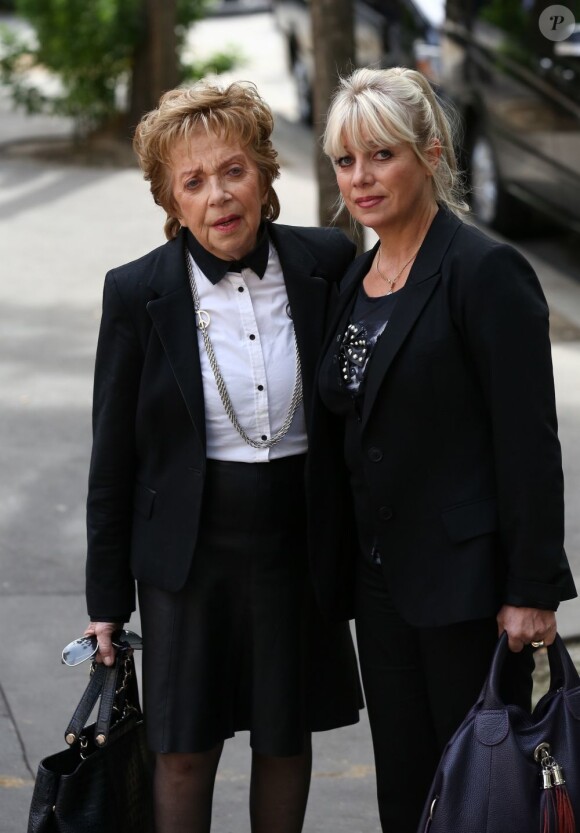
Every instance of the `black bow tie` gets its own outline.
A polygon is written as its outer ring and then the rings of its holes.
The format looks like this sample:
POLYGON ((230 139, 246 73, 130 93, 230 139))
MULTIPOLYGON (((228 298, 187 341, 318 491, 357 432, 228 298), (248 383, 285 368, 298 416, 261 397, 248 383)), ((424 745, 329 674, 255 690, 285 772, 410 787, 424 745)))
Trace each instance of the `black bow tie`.
POLYGON ((229 272, 241 272, 243 268, 250 268, 262 279, 267 268, 269 253, 269 239, 266 226, 262 224, 258 231, 257 244, 243 259, 233 261, 221 259, 203 247, 195 237, 187 229, 187 246, 193 258, 206 277, 215 285, 229 272))

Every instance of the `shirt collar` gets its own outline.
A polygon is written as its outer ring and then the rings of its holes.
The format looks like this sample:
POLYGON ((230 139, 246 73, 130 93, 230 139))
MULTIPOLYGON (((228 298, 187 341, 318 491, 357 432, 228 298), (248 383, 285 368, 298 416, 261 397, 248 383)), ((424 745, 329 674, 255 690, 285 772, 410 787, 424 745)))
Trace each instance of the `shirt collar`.
POLYGON ((262 223, 258 229, 257 244, 251 251, 240 260, 222 260, 204 248, 188 229, 187 234, 187 245, 191 255, 206 277, 215 285, 222 279, 227 272, 241 272, 242 268, 249 267, 262 279, 267 267, 269 255, 269 238, 266 224, 262 223))

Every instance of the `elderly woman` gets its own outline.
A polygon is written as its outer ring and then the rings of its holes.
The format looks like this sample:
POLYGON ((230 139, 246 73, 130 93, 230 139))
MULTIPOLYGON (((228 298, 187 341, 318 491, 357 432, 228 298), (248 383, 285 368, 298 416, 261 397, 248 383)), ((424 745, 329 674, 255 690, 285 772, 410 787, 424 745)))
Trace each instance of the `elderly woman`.
POLYGON ((254 833, 297 833, 302 829, 311 771, 310 733, 357 722, 360 703, 358 675, 348 624, 323 625, 309 580, 305 466, 316 361, 321 347, 327 304, 335 282, 354 257, 354 245, 339 231, 274 225, 280 207, 272 184, 280 171, 271 141, 272 114, 251 83, 234 83, 224 89, 202 82, 192 88, 169 91, 138 126, 133 144, 155 200, 167 213, 165 245, 107 274, 95 372, 93 449, 89 476, 87 594, 90 623, 86 633, 97 634, 101 661, 112 663, 111 633, 132 614, 137 580, 143 635, 143 686, 148 741, 156 756, 154 795, 157 833, 199 833, 210 830, 214 781, 224 739, 249 729, 252 758, 250 797, 251 826, 254 833))
MULTIPOLYGON (((323 446, 324 438, 338 435, 344 455, 344 491, 334 488, 332 501, 345 520, 350 492, 357 551, 355 609, 360 663, 374 746, 381 823, 385 833, 414 833, 440 753, 481 690, 499 632, 507 631, 512 652, 506 682, 508 701, 529 704, 532 658, 530 643, 554 641, 558 603, 577 595, 563 548, 563 480, 557 427, 546 302, 536 275, 523 257, 509 245, 496 242, 460 219, 465 207, 457 191, 457 172, 448 117, 425 78, 416 71, 395 67, 389 70, 360 69, 341 82, 328 114, 324 146, 333 163, 342 200, 354 219, 378 234, 376 245, 352 264, 344 279, 320 373, 320 389, 325 408, 318 417, 320 444, 313 438, 313 470, 324 468, 337 452, 323 446)), ((318 568, 319 578, 342 590, 328 555, 318 568)), ((339 484, 340 474, 335 464, 329 483, 339 484)), ((349 539, 340 527, 340 541, 349 539)))

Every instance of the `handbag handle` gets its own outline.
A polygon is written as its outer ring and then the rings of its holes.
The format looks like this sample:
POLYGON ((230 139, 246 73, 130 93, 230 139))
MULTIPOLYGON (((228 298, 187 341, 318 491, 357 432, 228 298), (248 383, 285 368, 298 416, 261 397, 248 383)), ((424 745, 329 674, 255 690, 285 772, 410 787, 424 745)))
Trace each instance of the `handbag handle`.
POLYGON ((116 660, 114 665, 106 670, 108 671, 105 677, 101 691, 99 708, 95 728, 94 738, 97 745, 101 747, 105 745, 108 740, 116 695, 119 688, 118 682, 120 683, 120 672, 123 665, 116 660))
POLYGON ((64 735, 67 744, 72 745, 80 735, 100 695, 107 670, 107 667, 102 664, 96 664, 91 670, 89 681, 68 725, 64 735))
MULTIPOLYGON (((580 677, 565 645, 560 635, 556 634, 555 642, 547 648, 550 668, 550 692, 561 688, 567 690, 580 686, 580 677)), ((504 631, 499 638, 492 660, 490 670, 482 691, 483 709, 490 710, 505 709, 505 705, 500 694, 500 681, 502 669, 509 650, 507 632, 504 631)))
POLYGON ((550 691, 554 691, 560 689, 569 690, 580 685, 580 676, 572 659, 561 637, 557 633, 555 642, 552 646, 548 646, 548 656, 550 671, 550 691))
POLYGON ((65 740, 68 745, 74 744, 80 736, 96 702, 100 698, 98 714, 95 726, 95 742, 100 747, 106 745, 110 732, 114 709, 121 715, 129 708, 140 712, 140 707, 136 683, 134 662, 131 649, 118 649, 115 662, 111 667, 100 664, 94 664, 88 684, 65 732, 65 740))

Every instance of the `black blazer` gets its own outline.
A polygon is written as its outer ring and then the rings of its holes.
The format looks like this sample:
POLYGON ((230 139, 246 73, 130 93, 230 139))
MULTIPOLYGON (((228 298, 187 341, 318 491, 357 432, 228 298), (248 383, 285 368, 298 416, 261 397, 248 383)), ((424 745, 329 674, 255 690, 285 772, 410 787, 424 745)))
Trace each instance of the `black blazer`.
MULTIPOLYGON (((113 270, 106 275, 102 318, 96 358, 93 412, 93 440, 87 506, 88 551, 87 566, 87 601, 90 618, 126 620, 135 605, 134 578, 170 591, 181 589, 189 573, 197 538, 205 474, 205 441, 204 402, 193 303, 186 269, 184 232, 180 236, 136 261, 113 270)), ((269 224, 269 235, 279 255, 294 323, 302 367, 305 410, 308 424, 314 391, 315 367, 320 354, 330 296, 356 253, 354 245, 339 230, 300 228, 269 224)))
MULTIPOLYGON (((556 609, 559 601, 577 595, 563 548, 564 522, 563 479, 556 416, 547 306, 535 272, 514 248, 494 241, 441 208, 432 224, 386 328, 369 362, 365 396, 354 450, 366 488, 365 495, 394 602, 405 619, 416 626, 432 626, 494 615, 502 603, 556 609)), ((336 505, 341 522, 327 550, 322 539, 312 543, 318 555, 313 566, 319 586, 327 586, 327 606, 340 611, 348 609, 352 575, 345 547, 356 548, 353 521, 345 485, 348 475, 334 468, 327 506, 336 505)), ((371 264, 377 247, 354 261, 344 279, 321 369, 320 384, 337 372, 336 354, 358 289, 371 264)), ((314 480, 331 461, 336 468, 337 419, 318 403, 311 465, 314 480)))

